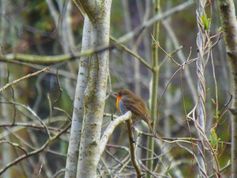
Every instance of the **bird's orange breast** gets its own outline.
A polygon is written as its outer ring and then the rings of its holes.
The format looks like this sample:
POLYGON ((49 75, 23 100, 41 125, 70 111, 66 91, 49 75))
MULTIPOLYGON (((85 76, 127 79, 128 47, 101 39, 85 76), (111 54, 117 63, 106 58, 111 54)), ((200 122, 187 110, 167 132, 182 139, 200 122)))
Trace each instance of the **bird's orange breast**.
POLYGON ((116 107, 119 112, 120 112, 120 108, 119 103, 121 99, 121 96, 117 96, 116 99, 116 107))

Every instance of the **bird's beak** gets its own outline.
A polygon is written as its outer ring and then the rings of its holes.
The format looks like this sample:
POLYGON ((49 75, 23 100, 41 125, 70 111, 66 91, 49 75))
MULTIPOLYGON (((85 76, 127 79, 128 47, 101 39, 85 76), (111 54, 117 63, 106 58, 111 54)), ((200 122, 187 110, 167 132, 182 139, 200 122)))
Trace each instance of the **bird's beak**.
POLYGON ((112 97, 116 98, 118 94, 117 92, 112 92, 111 95, 112 97))

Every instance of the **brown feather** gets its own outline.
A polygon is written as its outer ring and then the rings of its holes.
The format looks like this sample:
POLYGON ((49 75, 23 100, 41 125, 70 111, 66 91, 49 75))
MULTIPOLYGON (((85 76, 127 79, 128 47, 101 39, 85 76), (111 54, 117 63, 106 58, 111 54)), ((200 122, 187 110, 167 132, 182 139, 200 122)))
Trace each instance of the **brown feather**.
POLYGON ((153 124, 152 119, 150 115, 150 113, 145 104, 143 100, 143 99, 136 95, 134 93, 127 89, 121 89, 116 95, 117 98, 121 99, 126 109, 131 111, 133 115, 133 119, 139 118, 144 120, 148 125, 149 128, 154 136, 159 139, 162 140, 162 138, 157 134, 156 133, 153 129, 153 124))
POLYGON ((118 94, 122 97, 121 99, 123 103, 127 110, 129 110, 136 116, 134 117, 139 117, 149 124, 150 126, 152 123, 152 122, 149 111, 146 106, 144 102, 143 103, 143 99, 136 95, 134 93, 127 89, 121 89, 118 94))

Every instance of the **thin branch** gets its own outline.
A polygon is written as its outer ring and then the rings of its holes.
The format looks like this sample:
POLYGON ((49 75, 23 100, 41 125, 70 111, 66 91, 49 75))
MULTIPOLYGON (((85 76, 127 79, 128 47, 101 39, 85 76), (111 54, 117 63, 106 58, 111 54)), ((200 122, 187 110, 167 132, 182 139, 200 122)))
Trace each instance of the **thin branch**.
POLYGON ((150 64, 146 61, 148 60, 146 60, 140 56, 136 53, 131 50, 127 47, 121 43, 118 42, 114 37, 110 36, 110 39, 113 40, 111 41, 115 43, 116 47, 117 47, 125 51, 131 55, 132 56, 139 60, 141 63, 145 65, 148 69, 153 70, 152 66, 150 66, 150 64))
POLYGON ((105 148, 108 141, 108 140, 112 134, 115 128, 120 124, 125 121, 126 121, 131 118, 131 112, 128 112, 123 115, 119 117, 114 120, 109 124, 104 132, 104 133, 100 140, 100 157, 104 151, 105 148))
MULTIPOLYGON (((7 62, 11 62, 11 60, 14 64, 14 60, 30 63, 35 64, 51 64, 65 62, 75 60, 83 56, 88 56, 108 50, 114 48, 114 45, 104 45, 94 49, 82 50, 84 51, 73 54, 68 54, 49 56, 33 55, 17 53, 16 54, 12 54, 0 55, 0 61, 7 62)), ((153 17, 149 20, 137 27, 132 31, 127 33, 116 40, 120 43, 124 43, 132 39, 138 34, 145 29, 149 27, 154 24, 154 23, 166 18, 189 7, 193 4, 193 0, 190 0, 175 7, 161 14, 158 14, 153 17)))
POLYGON ((20 156, 11 162, 9 163, 4 167, 0 169, 0 175, 2 175, 6 170, 15 165, 23 160, 25 160, 25 159, 38 154, 43 151, 51 144, 56 140, 64 133, 65 133, 70 126, 71 124, 69 123, 61 132, 47 140, 39 149, 32 151, 26 154, 24 154, 20 156))
POLYGON ((141 178, 142 176, 142 172, 140 167, 136 158, 135 146, 133 138, 132 129, 132 125, 131 127, 132 122, 133 121, 129 120, 127 122, 126 120, 128 135, 129 139, 130 151, 131 160, 136 172, 137 176, 137 178, 141 178))
POLYGON ((15 148, 17 148, 23 152, 25 154, 27 154, 27 152, 22 146, 17 143, 14 143, 10 141, 6 140, 0 140, 0 144, 3 143, 9 144, 10 145, 15 148))
POLYGON ((158 14, 154 16, 150 19, 146 21, 141 25, 137 27, 132 31, 119 38, 118 39, 119 42, 123 43, 133 38, 138 34, 140 33, 145 29, 149 27, 155 23, 172 15, 175 13, 179 12, 189 7, 194 4, 193 0, 190 0, 175 7, 163 13, 159 14, 158 14))
POLYGON ((8 83, 1 88, 0 87, 0 91, 1 93, 4 89, 5 90, 15 84, 21 82, 21 81, 37 75, 43 72, 47 72, 45 71, 49 70, 49 67, 46 67, 42 69, 33 73, 31 73, 22 77, 18 79, 8 83))
MULTIPOLYGON (((0 103, 11 104, 16 105, 14 106, 19 106, 23 108, 33 115, 35 117, 33 118, 31 116, 31 119, 33 119, 36 118, 43 127, 45 130, 48 136, 50 137, 50 133, 47 126, 37 114, 29 107, 23 104, 17 102, 11 101, 0 101, 0 103)), ((14 126, 14 123, 13 124, 14 126)))

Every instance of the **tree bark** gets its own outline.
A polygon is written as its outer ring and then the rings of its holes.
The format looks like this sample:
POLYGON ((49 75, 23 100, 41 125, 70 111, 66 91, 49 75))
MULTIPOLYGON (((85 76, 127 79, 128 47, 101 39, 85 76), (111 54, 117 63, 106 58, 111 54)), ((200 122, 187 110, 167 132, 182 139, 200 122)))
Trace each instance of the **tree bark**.
POLYGON ((233 97, 232 108, 233 106, 231 121, 231 170, 231 174, 232 178, 236 178, 237 176, 237 22, 236 17, 235 8, 233 0, 219 0, 219 4, 223 26, 224 34, 226 45, 227 52, 229 59, 229 63, 232 75, 232 82, 229 82, 232 84, 231 88, 233 97))
MULTIPOLYGON (((79 178, 96 178, 96 171, 98 163, 100 158, 100 153, 98 155, 101 132, 106 94, 107 84, 109 51, 103 51, 92 56, 89 67, 89 72, 88 85, 86 89, 84 101, 85 103, 84 111, 84 115, 79 153, 78 167, 77 176, 79 178)), ((80 3, 87 14, 85 14, 89 17, 92 24, 92 34, 91 38, 92 42, 92 47, 96 48, 99 46, 104 46, 109 44, 110 18, 111 0, 107 0, 101 1, 102 0, 93 1, 79 0, 80 3)))
MULTIPOLYGON (((83 57, 80 59, 78 76, 76 88, 74 102, 74 107, 72 119, 71 129, 69 143, 68 151, 67 155, 66 168, 65 178, 71 178, 76 177, 77 169, 78 156, 80 140, 82 123, 83 119, 84 111, 84 93, 87 85, 88 73, 89 58, 87 57, 83 57)), ((86 50, 91 48, 91 24, 88 18, 86 17, 85 16, 84 23, 83 31, 82 46, 82 51, 86 50)))

